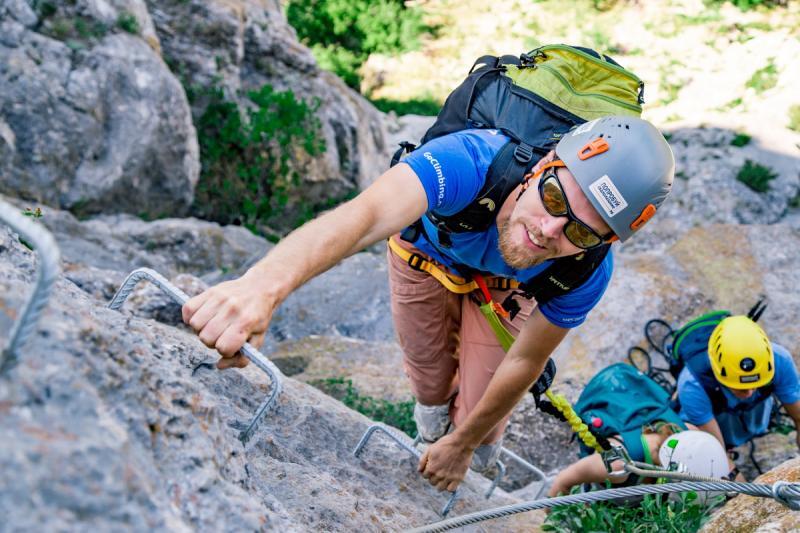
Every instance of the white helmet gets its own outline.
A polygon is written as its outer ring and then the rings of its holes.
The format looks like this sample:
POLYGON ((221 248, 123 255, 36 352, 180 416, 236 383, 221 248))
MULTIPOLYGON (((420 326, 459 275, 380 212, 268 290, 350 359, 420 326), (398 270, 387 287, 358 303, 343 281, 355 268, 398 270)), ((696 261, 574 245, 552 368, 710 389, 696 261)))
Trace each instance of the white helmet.
POLYGON ((729 472, 729 466, 727 454, 718 440, 711 434, 696 430, 687 430, 670 436, 661 444, 658 455, 662 467, 667 468, 673 463, 681 463, 687 472, 695 475, 719 478, 727 476, 729 472))

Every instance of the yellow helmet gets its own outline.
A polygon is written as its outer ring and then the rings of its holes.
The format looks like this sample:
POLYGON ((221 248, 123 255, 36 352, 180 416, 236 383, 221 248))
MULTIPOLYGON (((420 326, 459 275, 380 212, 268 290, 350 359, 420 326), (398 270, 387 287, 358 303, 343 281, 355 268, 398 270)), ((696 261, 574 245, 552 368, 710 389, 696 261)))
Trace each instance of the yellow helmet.
POLYGON ((708 343, 708 352, 712 369, 717 380, 723 385, 732 389, 747 390, 761 387, 772 381, 774 374, 774 359, 772 346, 763 329, 747 316, 739 315, 723 319, 713 331, 708 343))

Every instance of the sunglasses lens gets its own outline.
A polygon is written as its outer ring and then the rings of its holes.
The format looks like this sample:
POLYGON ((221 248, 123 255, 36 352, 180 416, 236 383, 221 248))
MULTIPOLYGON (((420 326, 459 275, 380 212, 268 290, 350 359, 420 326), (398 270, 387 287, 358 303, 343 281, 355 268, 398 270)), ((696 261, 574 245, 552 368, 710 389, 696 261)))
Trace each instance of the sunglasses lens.
POLYGON ((601 240, 597 235, 584 225, 572 220, 571 220, 564 226, 564 232, 570 242, 580 248, 587 249, 601 244, 601 240))
POLYGON ((548 213, 553 216, 563 216, 567 214, 567 206, 563 192, 556 179, 552 177, 546 177, 542 183, 541 192, 541 196, 543 204, 548 213))

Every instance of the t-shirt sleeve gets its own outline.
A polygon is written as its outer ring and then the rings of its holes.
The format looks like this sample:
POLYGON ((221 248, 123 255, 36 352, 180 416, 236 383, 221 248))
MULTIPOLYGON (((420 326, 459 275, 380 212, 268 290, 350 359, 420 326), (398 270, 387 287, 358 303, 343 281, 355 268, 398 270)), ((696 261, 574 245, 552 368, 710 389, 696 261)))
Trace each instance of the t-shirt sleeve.
POLYGON ((680 403, 680 416, 685 421, 698 426, 710 422, 714 417, 711 401, 704 389, 687 368, 684 368, 679 376, 678 383, 678 396, 680 403))
POLYGON ((773 350, 775 358, 775 366, 774 389, 775 393, 780 401, 784 404, 794 403, 800 400, 800 381, 798 378, 798 371, 788 350, 782 346, 773 343, 773 350))
POLYGON ((476 163, 475 148, 464 135, 450 134, 431 140, 407 156, 402 162, 409 165, 420 180, 425 190, 428 201, 428 210, 444 216, 452 215, 460 211, 476 198, 485 180, 485 169, 476 163))
POLYGON ((555 297, 541 306, 540 310, 547 320, 557 326, 565 328, 575 328, 583 323, 591 310, 596 306, 601 299, 609 283, 613 270, 613 254, 610 250, 604 260, 586 281, 580 286, 562 296, 555 297))

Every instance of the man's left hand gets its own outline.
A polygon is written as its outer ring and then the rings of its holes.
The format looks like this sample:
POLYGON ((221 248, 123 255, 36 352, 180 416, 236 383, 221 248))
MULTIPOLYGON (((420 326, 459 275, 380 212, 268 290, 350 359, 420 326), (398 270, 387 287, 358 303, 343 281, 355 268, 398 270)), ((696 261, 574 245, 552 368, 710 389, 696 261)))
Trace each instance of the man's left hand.
POLYGON ((419 462, 418 469, 425 478, 440 491, 446 490, 453 492, 463 480, 472 458, 473 450, 468 448, 457 438, 452 434, 448 434, 429 446, 423 454, 419 462))

